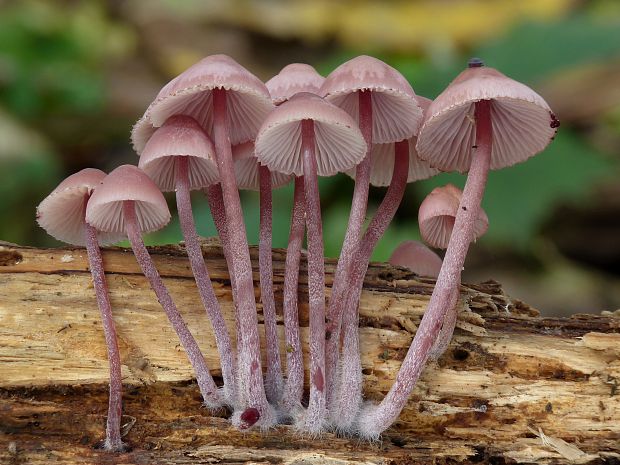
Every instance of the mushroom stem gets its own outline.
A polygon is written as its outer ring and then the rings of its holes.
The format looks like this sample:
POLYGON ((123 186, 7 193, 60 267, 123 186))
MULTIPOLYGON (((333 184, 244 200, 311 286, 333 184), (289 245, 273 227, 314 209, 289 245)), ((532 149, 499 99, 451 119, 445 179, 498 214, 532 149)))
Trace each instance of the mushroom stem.
POLYGON ((412 390, 420 375, 440 331, 447 312, 454 308, 459 294, 455 290, 458 285, 468 248, 474 236, 475 221, 478 216, 490 164, 492 147, 492 128, 490 114, 490 101, 485 100, 475 103, 476 139, 476 146, 456 218, 454 227, 440 273, 426 311, 392 387, 380 405, 366 407, 361 413, 357 425, 361 436, 367 438, 376 438, 395 421, 407 401, 412 390))
POLYGON ((331 295, 327 312, 327 321, 326 336, 327 340, 326 359, 326 377, 328 406, 331 407, 332 400, 331 395, 338 361, 341 323, 342 319, 344 299, 349 288, 349 269, 360 240, 366 213, 370 181, 371 167, 372 127, 372 100, 370 91, 358 91, 359 107, 359 127, 367 146, 366 157, 357 165, 353 197, 347 229, 334 277, 331 295))
POLYGON ((226 222, 226 216, 221 185, 219 183, 210 186, 204 191, 207 197, 211 213, 221 244, 222 249, 229 271, 229 276, 231 283, 231 287, 234 295, 236 295, 236 288, 234 279, 234 275, 231 271, 232 267, 230 252, 230 247, 226 222))
POLYGON ((278 403, 282 395, 283 387, 283 381, 279 348, 279 340, 277 328, 275 302, 273 286, 272 251, 272 190, 271 171, 265 166, 259 164, 260 210, 259 251, 259 261, 261 296, 263 311, 264 325, 267 359, 266 382, 266 397, 272 403, 278 403))
POLYGON ((287 412, 300 406, 303 393, 304 371, 299 329, 298 304, 298 289, 299 271, 302 243, 304 238, 305 226, 305 215, 304 176, 295 177, 294 200, 292 212, 290 231, 285 264, 285 273, 283 289, 283 315, 285 330, 287 365, 287 376, 282 404, 287 412))
POLYGON ((204 259, 195 226, 191 205, 188 165, 189 165, 188 157, 175 157, 176 171, 176 198, 178 214, 188 256, 195 279, 201 300, 211 322, 220 357, 221 370, 224 383, 224 397, 229 405, 234 405, 235 397, 235 381, 234 356, 230 338, 219 304, 215 295, 208 271, 204 259))
POLYGON ((331 420, 338 430, 346 431, 350 429, 359 411, 362 400, 362 371, 359 347, 359 335, 358 331, 359 321, 358 305, 362 290, 364 279, 372 253, 378 241, 386 231, 400 204, 406 188, 409 168, 409 142, 405 140, 394 144, 395 158, 392 179, 385 196, 368 227, 352 262, 349 283, 349 290, 344 306, 343 323, 343 344, 339 376, 334 384, 338 386, 330 412, 331 420))
MULTIPOLYGON (((248 245, 234 170, 230 141, 227 111, 227 92, 220 87, 212 90, 214 122, 213 126, 214 140, 224 202, 231 260, 235 283, 237 316, 239 331, 237 338, 238 364, 237 362, 239 400, 242 408, 257 408, 259 419, 255 422, 264 427, 268 427, 275 423, 275 413, 267 401, 265 394, 261 364, 256 303, 254 297, 253 277, 248 245)), ((233 416, 233 423, 243 429, 248 428, 247 424, 237 411, 233 416)))
POLYGON ((304 423, 304 430, 310 433, 319 433, 323 428, 326 416, 325 377, 325 294, 324 253, 322 231, 320 199, 319 195, 315 146, 314 120, 301 120, 301 130, 306 211, 308 246, 308 282, 309 304, 310 360, 310 394, 309 403, 304 423))
POLYGON ((213 379, 210 374, 204 358, 196 341, 185 324, 159 274, 144 244, 137 218, 134 200, 123 201, 123 216, 125 223, 126 232, 136 259, 143 273, 148 280, 167 316, 180 341, 195 372, 198 386, 207 407, 215 409, 221 407, 223 403, 213 379))
POLYGON ((121 360, 117 340, 117 335, 113 318, 102 258, 98 243, 96 230, 85 221, 84 229, 87 253, 97 301, 100 312, 106 342, 110 373, 108 414, 106 428, 106 437, 104 447, 107 450, 116 452, 124 450, 124 445, 121 439, 122 393, 121 360))

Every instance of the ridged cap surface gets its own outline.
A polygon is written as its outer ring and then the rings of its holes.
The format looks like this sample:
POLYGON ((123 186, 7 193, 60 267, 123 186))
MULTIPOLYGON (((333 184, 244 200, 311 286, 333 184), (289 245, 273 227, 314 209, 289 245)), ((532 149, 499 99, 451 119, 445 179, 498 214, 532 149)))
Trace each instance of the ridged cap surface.
POLYGON ((215 88, 227 89, 227 109, 230 126, 230 138, 233 145, 253 140, 264 118, 273 108, 270 94, 264 84, 255 76, 227 55, 212 55, 203 59, 186 70, 163 87, 155 99, 147 109, 143 117, 137 122, 132 131, 132 142, 135 150, 140 154, 156 127, 161 126, 171 115, 182 114, 190 116, 197 120, 207 134, 211 135, 213 124, 212 91, 215 88))
POLYGON ((272 171, 276 171, 297 176, 303 175, 303 159, 301 151, 301 120, 314 120, 317 164, 317 173, 321 176, 328 176, 345 171, 359 163, 365 155, 366 145, 355 121, 343 110, 310 93, 298 93, 293 98, 277 107, 266 119, 261 128, 255 142, 256 155, 260 162, 268 167, 272 171))
POLYGON ((174 191, 176 187, 176 157, 188 157, 188 170, 190 190, 199 189, 219 182, 219 173, 215 158, 215 151, 212 141, 193 118, 182 115, 169 117, 162 127, 158 128, 147 142, 139 160, 139 166, 158 186, 161 191, 174 191))
POLYGON ((300 63, 294 63, 286 66, 276 75, 266 82, 266 86, 270 93, 273 103, 278 105, 289 99, 298 92, 306 92, 318 94, 325 78, 318 73, 311 65, 300 63))
POLYGON ((482 100, 491 100, 492 140, 491 169, 500 169, 524 161, 543 150, 555 135, 559 122, 542 97, 525 85, 509 78, 493 68, 483 67, 473 67, 465 70, 434 100, 428 111, 419 134, 417 148, 419 155, 443 171, 451 171, 468 172, 475 143, 475 121, 474 117, 475 103, 482 100))
POLYGON ((145 233, 160 229, 170 221, 170 213, 163 195, 155 183, 141 170, 137 167, 132 165, 122 165, 111 172, 94 191, 88 204, 86 214, 86 220, 99 230, 119 233, 125 235, 125 223, 123 215, 123 202, 129 200, 135 201, 136 214, 141 231, 145 233))
MULTIPOLYGON (((260 190, 259 162, 255 155, 254 146, 254 142, 248 142, 232 147, 232 154, 233 158, 235 175, 238 188, 242 190, 260 190)), ((287 184, 292 180, 293 176, 271 171, 272 189, 281 187, 287 184)))
POLYGON ((368 91, 372 92, 373 122, 373 143, 387 143, 400 141, 417 135, 422 117, 422 111, 415 99, 415 93, 409 83, 396 69, 373 57, 362 55, 345 62, 328 75, 320 91, 320 95, 330 102, 343 109, 359 122, 359 112, 358 91, 368 91))
MULTIPOLYGON (((53 237, 66 243, 82 246, 86 245, 84 231, 86 198, 102 181, 107 176, 103 171, 91 168, 86 168, 66 178, 37 206, 37 223, 53 237)), ((123 236, 115 233, 98 232, 97 237, 100 245, 111 244, 122 240, 123 236)))

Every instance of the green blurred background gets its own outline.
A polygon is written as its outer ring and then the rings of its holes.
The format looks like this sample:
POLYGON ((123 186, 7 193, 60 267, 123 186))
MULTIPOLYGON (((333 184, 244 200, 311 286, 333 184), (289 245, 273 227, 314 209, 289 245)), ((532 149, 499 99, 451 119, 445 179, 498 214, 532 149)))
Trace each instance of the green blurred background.
MULTIPOLYGON (((121 164, 138 162, 128 140, 130 129, 163 84, 203 56, 215 53, 229 54, 265 81, 290 62, 308 62, 325 74, 343 61, 361 53, 372 54, 395 66, 409 79, 417 93, 433 99, 463 67, 469 56, 480 56, 488 64, 536 89, 549 103, 562 122, 557 138, 546 151, 526 163, 490 175, 484 206, 490 219, 489 233, 471 249, 464 280, 495 279, 502 282, 510 294, 549 314, 614 310, 620 308, 620 14, 620 1, 537 0, 347 1, 306 0, 74 1, 29 0, 0 2, 0 240, 29 245, 59 245, 35 225, 35 206, 67 175, 89 166, 108 171, 121 164)), ((416 219, 419 202, 433 187, 450 181, 462 187, 462 176, 446 174, 410 186, 396 220, 374 254, 375 260, 385 260, 399 241, 419 237, 416 219)), ((346 225, 353 184, 345 175, 321 179, 326 255, 337 256, 346 225)), ((274 195, 274 246, 286 247, 292 187, 282 188, 274 195)), ((258 198, 250 192, 243 199, 250 242, 257 242, 258 198)), ((215 235, 203 196, 194 196, 200 234, 215 235)), ((147 239, 151 243, 167 243, 182 240, 177 221, 147 239)), ((382 189, 371 190, 370 212, 381 202, 382 189)))

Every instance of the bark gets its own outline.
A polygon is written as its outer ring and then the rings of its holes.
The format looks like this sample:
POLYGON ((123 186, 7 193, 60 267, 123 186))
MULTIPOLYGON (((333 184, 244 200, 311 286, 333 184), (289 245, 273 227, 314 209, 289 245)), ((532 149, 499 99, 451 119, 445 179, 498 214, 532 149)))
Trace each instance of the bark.
MULTIPOLYGON (((443 356, 425 369, 397 423, 384 434, 380 443, 366 443, 326 433, 319 439, 298 436, 291 426, 280 426, 267 433, 240 433, 231 428, 224 411, 213 414, 200 406, 201 399, 189 363, 130 250, 118 248, 102 249, 122 359, 124 440, 134 449, 124 454, 110 454, 94 447, 105 435, 108 371, 105 341, 84 249, 35 249, 6 244, 0 247, 0 464, 96 463, 155 464, 215 463, 326 464, 364 463, 383 464, 435 463, 618 463, 620 456, 620 314, 576 315, 569 318, 542 318, 535 309, 504 294, 499 284, 492 282, 461 286, 457 327, 453 341, 443 356)), ((360 311, 360 335, 366 399, 380 400, 389 389, 419 323, 435 282, 384 264, 372 264, 366 276, 360 311)), ((182 246, 150 247, 155 264, 203 351, 217 381, 221 386, 217 349, 182 246)), ((217 242, 204 241, 203 250, 229 331, 235 329, 229 275, 217 242)), ((308 316, 306 262, 302 256, 299 293, 301 333, 307 370, 308 316)), ((285 251, 274 250, 274 289, 280 319, 285 251)), ((252 249, 255 289, 258 295, 258 250, 252 249)), ((334 262, 326 260, 326 284, 331 287, 334 262)), ((282 354, 285 358, 282 320, 278 320, 282 354)))

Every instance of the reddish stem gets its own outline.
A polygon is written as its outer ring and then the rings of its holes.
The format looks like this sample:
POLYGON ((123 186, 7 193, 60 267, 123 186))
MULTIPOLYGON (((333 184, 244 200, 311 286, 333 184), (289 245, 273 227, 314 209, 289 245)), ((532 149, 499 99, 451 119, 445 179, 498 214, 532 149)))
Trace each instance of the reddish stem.
POLYGON ((121 439, 122 393, 121 360, 117 340, 117 336, 110 303, 107 283, 104 270, 102 258, 98 243, 96 230, 85 221, 84 229, 88 259, 98 305, 100 311, 106 344, 110 372, 108 412, 104 448, 109 451, 118 452, 124 450, 125 446, 121 439))
POLYGON ((366 213, 371 169, 372 125, 372 100, 370 91, 358 91, 359 105, 359 126, 367 146, 367 152, 361 163, 357 165, 354 191, 348 225, 333 282, 331 295, 327 312, 327 327, 326 372, 328 407, 331 408, 336 368, 338 364, 340 333, 344 299, 349 288, 349 269, 360 240, 366 213))
POLYGON ((310 360, 310 394, 309 403, 304 422, 304 431, 311 433, 317 433, 323 430, 326 415, 325 378, 325 291, 324 258, 320 200, 319 195, 315 146, 314 122, 310 120, 302 120, 301 125, 305 192, 308 247, 308 282, 309 304, 310 360))
POLYGON ((362 411, 358 423, 358 430, 363 438, 375 438, 395 421, 406 403, 413 388, 419 377, 442 326, 446 313, 455 307, 458 294, 455 290, 459 284, 461 274, 468 248, 474 237, 474 225, 479 212, 490 164, 492 147, 492 128, 490 114, 490 100, 475 103, 476 139, 476 147, 455 221, 454 227, 440 273, 426 311, 393 385, 383 401, 377 406, 372 406, 362 411))
POLYGON ((159 274, 142 240, 142 234, 137 219, 134 201, 123 201, 123 214, 126 227, 126 232, 137 261, 149 282, 179 339, 196 374, 197 382, 205 403, 210 408, 220 408, 223 403, 213 379, 210 374, 204 358, 196 341, 186 326, 159 274))
MULTIPOLYGON (((258 325, 251 261, 234 170, 229 133, 227 110, 227 92, 220 87, 212 90, 214 122, 213 126, 214 140, 225 208, 229 249, 236 290, 236 302, 239 332, 237 340, 238 358, 237 368, 238 372, 237 387, 242 408, 256 408, 259 413, 258 425, 268 427, 275 423, 275 413, 267 401, 265 394, 261 364, 258 325)), ((233 414, 233 422, 241 427, 244 423, 239 417, 240 413, 233 414)))
POLYGON ((339 430, 346 431, 350 429, 360 408, 362 400, 362 370, 359 347, 359 317, 358 306, 366 273, 372 253, 377 243, 386 231, 400 204, 407 184, 409 165, 409 142, 405 140, 395 144, 395 160, 391 182, 384 198, 368 227, 352 262, 349 284, 349 291, 344 305, 343 326, 344 335, 339 377, 336 383, 338 387, 337 395, 330 411, 331 420, 339 430))
POLYGON ((215 295, 208 271, 204 259, 196 230, 192 212, 188 168, 188 157, 176 157, 175 161, 176 167, 176 200, 180 223, 185 241, 185 246, 201 300, 211 322, 220 358, 221 369, 224 382, 224 397, 229 405, 233 405, 235 400, 235 382, 234 355, 229 334, 219 304, 215 295))
POLYGON ((279 348, 279 338, 277 329, 276 312, 273 284, 272 255, 272 190, 271 173, 266 166, 259 165, 260 203, 259 257, 261 297, 263 311, 267 358, 266 383, 266 395, 268 400, 273 403, 278 403, 282 395, 284 381, 283 381, 279 348))
POLYGON ((287 362, 287 376, 282 404, 287 412, 300 407, 303 393, 304 373, 303 361, 299 330, 298 305, 298 286, 301 251, 305 229, 305 214, 304 177, 295 177, 294 199, 285 265, 285 272, 283 294, 283 315, 285 331, 287 362))

